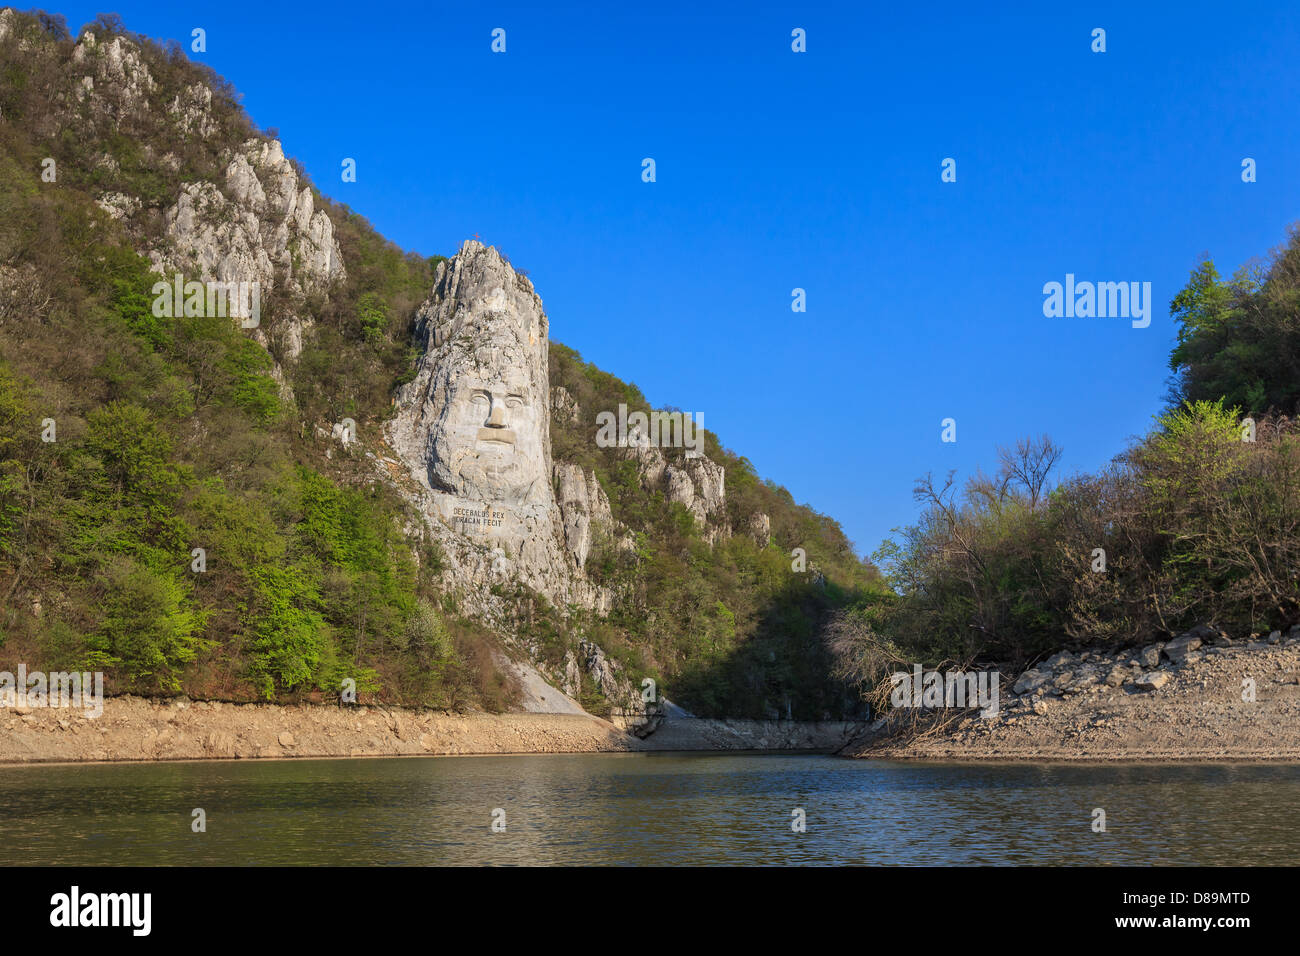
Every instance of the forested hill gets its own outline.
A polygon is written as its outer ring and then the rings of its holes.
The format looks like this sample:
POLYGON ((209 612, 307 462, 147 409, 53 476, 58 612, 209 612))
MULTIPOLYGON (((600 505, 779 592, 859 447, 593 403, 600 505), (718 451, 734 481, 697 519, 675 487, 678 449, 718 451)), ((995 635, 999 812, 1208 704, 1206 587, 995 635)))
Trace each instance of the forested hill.
POLYGON ((361 215, 321 194, 269 131, 253 125, 232 86, 180 50, 130 34, 115 17, 102 17, 74 37, 59 16, 0 10, 0 669, 104 669, 110 690, 240 700, 330 697, 350 677, 368 699, 452 708, 509 709, 519 694, 511 659, 533 665, 595 712, 606 712, 647 675, 671 698, 704 715, 824 717, 856 711, 856 689, 835 677, 823 627, 830 611, 881 589, 874 566, 859 560, 835 520, 802 506, 707 434, 704 462, 683 462, 672 448, 657 461, 595 443, 595 415, 620 405, 649 411, 641 392, 552 342, 550 428, 559 497, 567 475, 609 509, 583 528, 582 557, 573 568, 601 598, 588 606, 561 606, 524 589, 459 580, 405 480, 384 475, 386 421, 419 356, 415 321, 445 258, 403 251, 379 235, 361 215), (250 276, 261 281, 260 324, 248 330, 226 315, 157 316, 155 282, 183 268, 213 277, 250 276), (354 421, 357 441, 340 445, 337 425, 354 421))

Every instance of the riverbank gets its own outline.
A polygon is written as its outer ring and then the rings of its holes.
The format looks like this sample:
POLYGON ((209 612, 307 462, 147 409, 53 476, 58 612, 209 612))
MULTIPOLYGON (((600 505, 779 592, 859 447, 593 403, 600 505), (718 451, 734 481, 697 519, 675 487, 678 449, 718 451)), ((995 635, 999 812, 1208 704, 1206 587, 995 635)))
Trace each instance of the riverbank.
POLYGON ((440 712, 366 706, 242 704, 126 697, 106 699, 102 716, 92 718, 70 709, 0 708, 0 764, 111 761, 693 751, 821 751, 872 759, 952 761, 1300 761, 1300 628, 1261 640, 1235 641, 1213 628, 1202 628, 1169 642, 1109 655, 1093 651, 1057 654, 1001 686, 998 715, 942 714, 947 723, 929 723, 922 733, 902 732, 896 720, 877 723, 670 719, 644 741, 601 718, 583 713, 448 714, 440 712))
POLYGON ((998 715, 986 718, 972 712, 953 717, 945 727, 933 722, 920 733, 903 733, 883 720, 844 749, 846 755, 872 759, 993 761, 1300 761, 1300 627, 1259 640, 1234 641, 1218 629, 1201 627, 1170 642, 1109 655, 1094 652, 1057 654, 1003 687, 998 715))
POLYGON ((0 708, 0 764, 67 762, 497 754, 520 754, 697 750, 838 750, 863 730, 865 725, 843 722, 814 722, 681 719, 667 722, 645 741, 589 714, 539 713, 453 715, 438 712, 364 706, 239 704, 185 700, 158 701, 129 696, 105 699, 103 714, 93 719, 76 710, 44 708, 0 708))

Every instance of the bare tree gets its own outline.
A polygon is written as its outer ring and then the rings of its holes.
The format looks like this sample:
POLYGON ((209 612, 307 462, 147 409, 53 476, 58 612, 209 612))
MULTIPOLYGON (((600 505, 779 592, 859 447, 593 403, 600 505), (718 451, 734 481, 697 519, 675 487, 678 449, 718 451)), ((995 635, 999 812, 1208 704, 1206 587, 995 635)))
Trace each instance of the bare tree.
POLYGON ((1026 438, 1018 440, 1013 448, 999 447, 998 452, 1001 465, 1000 476, 1005 484, 1015 483, 1022 487, 1028 496, 1031 509, 1036 508, 1043 499, 1048 477, 1061 458, 1063 451, 1049 436, 1043 435, 1036 439, 1026 438))

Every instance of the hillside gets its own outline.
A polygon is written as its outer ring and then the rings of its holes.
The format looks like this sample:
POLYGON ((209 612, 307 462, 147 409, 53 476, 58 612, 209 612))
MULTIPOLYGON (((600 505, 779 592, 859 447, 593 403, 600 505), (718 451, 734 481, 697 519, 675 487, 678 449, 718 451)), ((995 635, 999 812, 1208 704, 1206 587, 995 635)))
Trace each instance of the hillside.
POLYGON ((838 658, 844 671, 871 685, 878 706, 888 700, 888 673, 912 665, 999 668, 1011 676, 1064 650, 1114 658, 1209 629, 1250 645, 1300 632, 1300 537, 1300 395, 1293 372, 1300 350, 1295 331, 1300 310, 1300 231, 1293 227, 1282 245, 1225 281, 1208 258, 1193 269, 1169 307, 1179 333, 1168 364, 1173 374, 1168 404, 1149 429, 1094 473, 1059 474, 1062 450, 1050 437, 1026 438, 1000 450, 997 471, 967 478, 921 476, 915 489, 921 516, 876 552, 892 588, 854 604, 831 623, 838 658))
POLYGON ((357 213, 323 196, 270 132, 255 127, 229 84, 179 50, 132 34, 108 16, 73 37, 59 17, 0 10, 0 669, 103 669, 109 691, 226 700, 334 698, 350 679, 363 699, 464 710, 546 709, 529 688, 537 677, 594 712, 647 720, 665 696, 703 716, 835 718, 859 712, 857 689, 836 677, 823 632, 829 613, 880 590, 876 569, 858 558, 836 522, 795 501, 707 432, 702 453, 596 441, 601 413, 652 410, 640 391, 551 340, 538 290, 497 250, 447 237, 449 256, 421 256, 390 244, 357 213), (465 383, 480 377, 482 397, 519 418, 487 443, 456 419, 474 400, 465 383), (189 281, 255 289, 243 313, 191 295, 189 281), (646 677, 658 688, 650 703, 640 692, 646 677), (479 467, 486 453, 514 457, 479 467))

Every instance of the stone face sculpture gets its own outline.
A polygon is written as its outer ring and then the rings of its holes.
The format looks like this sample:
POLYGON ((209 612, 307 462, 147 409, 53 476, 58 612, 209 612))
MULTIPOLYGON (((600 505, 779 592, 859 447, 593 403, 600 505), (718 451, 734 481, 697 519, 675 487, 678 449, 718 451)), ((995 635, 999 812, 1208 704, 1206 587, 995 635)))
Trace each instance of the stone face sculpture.
POLYGON ((495 250, 468 240, 455 257, 440 264, 432 293, 417 314, 417 334, 424 342, 414 379, 399 392, 389 436, 395 451, 425 488, 425 513, 449 532, 450 556, 472 577, 485 582, 511 575, 556 598, 567 598, 571 581, 562 550, 563 528, 553 489, 550 438, 547 320, 539 297, 495 250))
MULTIPOLYGON (((549 382, 548 321, 538 294, 495 249, 467 240, 455 256, 439 265, 433 290, 416 315, 416 334, 421 350, 413 380, 399 390, 386 436, 397 456, 421 487, 418 503, 449 564, 443 573, 466 593, 490 591, 491 585, 516 580, 560 605, 573 604, 608 612, 613 595, 589 580, 584 569, 600 527, 612 529, 611 505, 594 472, 552 460, 550 437, 552 394, 549 382)), ((576 422, 577 404, 565 416, 576 422)))
POLYGON ((550 483, 549 408, 546 316, 532 286, 516 274, 495 250, 468 240, 457 255, 439 266, 433 293, 417 314, 417 334, 425 340, 415 379, 401 390, 397 400, 399 411, 392 430, 394 446, 432 492, 472 503, 520 508, 555 505, 550 483))
POLYGON ((545 405, 538 407, 538 397, 526 371, 528 356, 511 343, 482 344, 472 341, 465 344, 472 352, 472 364, 449 362, 436 376, 428 452, 429 483, 433 489, 467 498, 497 501, 517 505, 539 499, 539 483, 545 484, 545 405), (453 368, 466 368, 458 378, 451 377, 453 368))

